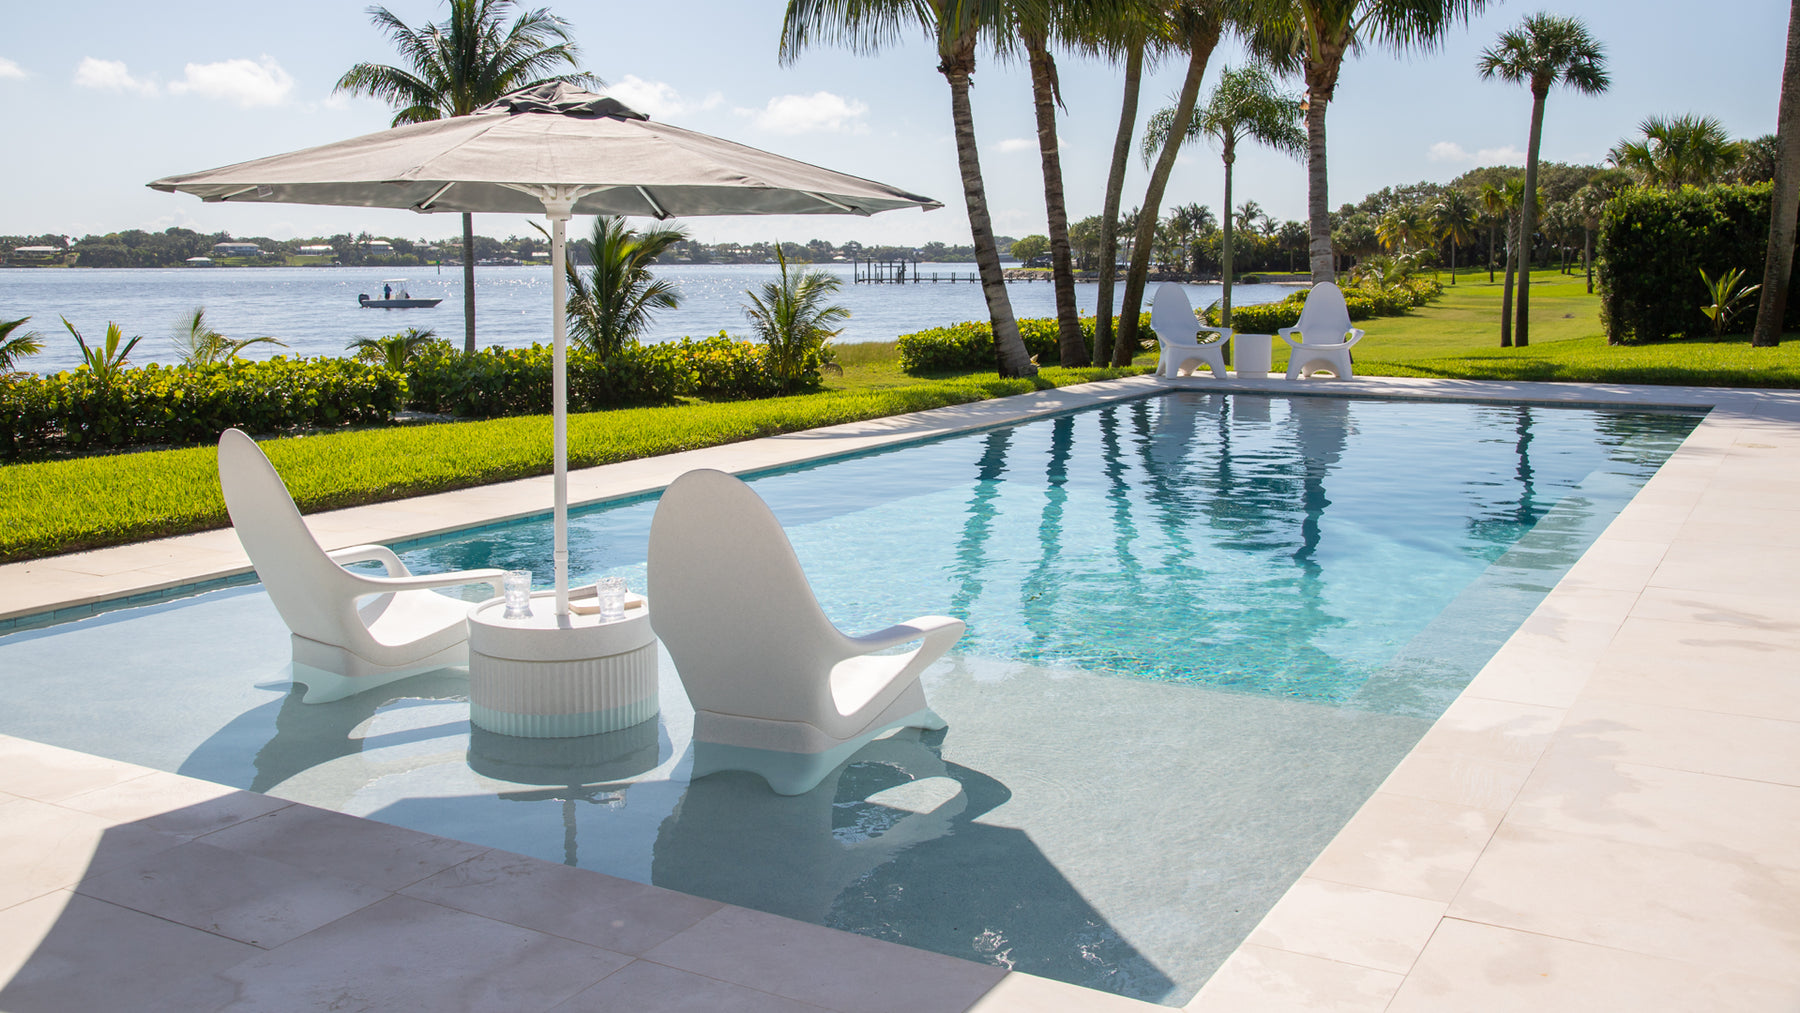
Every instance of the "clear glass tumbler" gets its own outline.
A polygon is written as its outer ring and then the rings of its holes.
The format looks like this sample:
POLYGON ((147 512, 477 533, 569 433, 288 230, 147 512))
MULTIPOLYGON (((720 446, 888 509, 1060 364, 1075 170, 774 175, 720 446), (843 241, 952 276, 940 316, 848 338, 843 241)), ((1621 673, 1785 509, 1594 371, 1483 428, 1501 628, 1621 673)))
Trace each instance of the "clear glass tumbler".
POLYGON ((513 620, 531 617, 530 600, 532 573, 528 570, 509 570, 504 573, 503 584, 505 607, 503 618, 513 620))
POLYGON ((607 577, 597 581, 596 586, 602 620, 615 620, 624 618, 625 613, 624 605, 628 587, 623 577, 607 577))

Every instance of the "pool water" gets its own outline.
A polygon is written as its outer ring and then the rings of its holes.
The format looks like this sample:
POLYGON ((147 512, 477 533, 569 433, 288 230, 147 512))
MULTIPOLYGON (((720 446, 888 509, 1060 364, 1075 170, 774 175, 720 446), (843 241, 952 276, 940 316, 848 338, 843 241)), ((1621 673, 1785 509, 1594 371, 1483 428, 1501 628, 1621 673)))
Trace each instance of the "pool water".
MULTIPOLYGON (((749 774, 687 780, 692 713, 664 654, 660 720, 610 736, 530 742, 469 729, 465 671, 446 669, 331 705, 301 705, 285 677, 286 632, 259 588, 238 588, 0 637, 0 730, 1147 1000, 1184 1004, 1698 421, 1684 414, 1181 392, 759 477, 753 483, 785 525, 828 615, 852 632, 931 612, 966 618, 969 634, 924 680, 947 732, 902 732, 872 744, 811 794, 780 799, 749 774)), ((577 579, 618 573, 640 589, 653 500, 576 513, 570 541, 577 579)), ((432 540, 401 551, 415 571, 494 565, 550 573, 548 523, 534 522, 432 540)))

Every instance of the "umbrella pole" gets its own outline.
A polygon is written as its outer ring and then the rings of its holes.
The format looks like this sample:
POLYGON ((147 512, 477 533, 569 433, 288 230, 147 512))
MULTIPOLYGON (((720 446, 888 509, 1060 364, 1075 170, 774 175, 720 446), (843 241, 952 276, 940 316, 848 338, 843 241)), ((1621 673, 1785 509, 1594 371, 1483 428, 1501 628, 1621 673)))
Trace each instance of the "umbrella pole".
POLYGON ((555 616, 569 616, 567 439, 566 288, 566 223, 570 217, 573 201, 553 202, 547 199, 545 203, 547 216, 552 224, 553 318, 553 445, 555 616))

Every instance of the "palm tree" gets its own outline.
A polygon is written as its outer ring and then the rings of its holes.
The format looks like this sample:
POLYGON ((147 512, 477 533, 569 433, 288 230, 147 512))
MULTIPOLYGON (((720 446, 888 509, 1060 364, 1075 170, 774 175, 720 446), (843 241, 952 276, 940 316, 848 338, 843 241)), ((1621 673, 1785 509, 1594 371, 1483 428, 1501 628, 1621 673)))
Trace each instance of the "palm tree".
POLYGON ((1392 253, 1405 254, 1424 242, 1430 235, 1430 228, 1422 209, 1419 205, 1407 203, 1397 205, 1383 215, 1377 224, 1377 234, 1383 246, 1392 253))
POLYGON ((1431 224, 1438 235, 1450 242, 1451 246, 1450 268, 1453 285, 1457 284, 1457 250, 1460 245, 1466 245, 1474 239, 1478 215, 1475 197, 1466 190, 1455 187, 1446 188, 1430 208, 1431 224))
MULTIPOLYGON (((1486 50, 1477 65, 1483 78, 1529 84, 1533 100, 1524 182, 1524 192, 1536 194, 1543 118, 1547 95, 1553 85, 1561 83, 1583 94, 1602 94, 1611 83, 1605 68, 1604 48, 1590 35, 1582 20, 1539 13, 1528 16, 1518 27, 1502 33, 1496 45, 1486 50)), ((1529 254, 1518 294, 1516 345, 1523 348, 1529 344, 1529 254)), ((1535 230, 1534 200, 1522 203, 1521 238, 1529 253, 1535 230)))
POLYGON ((210 326, 205 317, 205 307, 198 307, 178 322, 171 341, 185 366, 205 366, 237 359, 244 348, 261 343, 269 343, 285 347, 285 343, 271 336, 245 339, 230 339, 210 326))
POLYGON ((820 350, 826 341, 842 330, 831 325, 851 315, 846 307, 824 301, 841 287, 841 278, 819 269, 792 274, 778 244, 779 281, 764 284, 761 295, 747 291, 750 303, 745 311, 758 335, 768 346, 769 356, 784 393, 789 393, 811 364, 816 362, 820 350))
POLYGON ((1331 212, 1327 189, 1326 110, 1334 95, 1344 57, 1352 51, 1374 42, 1400 54, 1434 49, 1451 28, 1483 10, 1490 0, 1254 0, 1256 10, 1252 49, 1280 69, 1300 72, 1308 89, 1304 107, 1309 142, 1308 179, 1311 279, 1315 284, 1335 280, 1335 261, 1331 241, 1331 212))
POLYGON ((1476 199, 1481 207, 1483 219, 1488 229, 1488 261, 1489 281, 1493 284, 1495 271, 1496 230, 1501 223, 1506 220, 1507 204, 1505 185, 1491 182, 1482 185, 1476 199))
POLYGON ((35 332, 14 333, 30 320, 30 316, 10 321, 0 321, 0 372, 12 371, 18 360, 39 353, 43 346, 42 336, 35 332))
POLYGON ((1778 108, 1777 153, 1771 202, 1771 220, 1758 315, 1753 331, 1751 345, 1757 347, 1773 347, 1779 344, 1791 275, 1797 216, 1800 212, 1800 0, 1792 0, 1785 63, 1778 108))
MULTIPOLYGON (((1242 69, 1225 68, 1206 105, 1195 112, 1185 140, 1190 142, 1203 136, 1217 140, 1224 168, 1224 197, 1222 206, 1231 209, 1233 172, 1239 141, 1255 140, 1283 153, 1298 156, 1305 152, 1306 136, 1300 125, 1297 98, 1280 91, 1265 68, 1253 65, 1242 69)), ((1223 215, 1220 257, 1223 289, 1221 299, 1220 326, 1230 326, 1233 271, 1233 214, 1223 215)), ((1175 111, 1167 107, 1153 115, 1146 128, 1144 151, 1146 160, 1167 142, 1169 124, 1175 111)), ((1254 202, 1246 202, 1245 210, 1261 214, 1254 202)))
POLYGON ((1609 196, 1601 186, 1591 181, 1575 193, 1570 200, 1571 209, 1579 220, 1583 230, 1583 259, 1588 295, 1593 293, 1592 242, 1593 232, 1598 229, 1601 215, 1609 196))
POLYGON ((1068 35, 1071 29, 1066 22, 1077 14, 1067 1, 1011 5, 1018 35, 1028 57, 1043 177, 1059 335, 1059 361, 1062 366, 1086 366, 1091 361, 1081 326, 1074 289, 1074 273, 1054 108, 1062 105, 1056 64, 1048 46, 1053 35, 1068 35))
POLYGON ((407 365, 436 339, 435 330, 410 327, 398 333, 378 338, 357 338, 346 346, 346 350, 354 350, 356 359, 370 365, 378 366, 397 372, 404 372, 407 365))
MULTIPOLYGON (((381 6, 368 8, 372 21, 391 40, 411 69, 371 63, 356 64, 340 78, 334 91, 373 95, 395 107, 394 126, 466 115, 512 91, 542 83, 563 82, 594 88, 603 84, 595 75, 580 72, 549 74, 555 67, 578 67, 578 48, 570 37, 568 25, 544 9, 524 12, 509 27, 505 21, 516 7, 516 0, 449 0, 450 12, 445 22, 414 29, 381 6)), ((465 332, 465 353, 476 350, 475 322, 474 243, 472 213, 462 213, 465 332)))
POLYGON ((679 307, 681 294, 671 282, 653 279, 649 267, 672 246, 689 238, 684 228, 657 225, 640 232, 632 229, 622 217, 600 216, 595 221, 590 241, 592 261, 585 278, 572 260, 566 266, 569 289, 567 307, 571 336, 602 359, 635 342, 659 310, 679 307))
POLYGON ((911 29, 920 29, 936 43, 940 71, 950 87, 953 130, 978 270, 994 333, 997 372, 1004 377, 1034 376, 1036 371, 1018 329, 1005 286, 982 177, 969 96, 977 49, 984 40, 993 40, 1005 16, 997 3, 966 3, 961 0, 788 0, 782 28, 780 62, 791 63, 818 38, 872 54, 897 41, 911 29))
POLYGON ((1629 171, 1645 185, 1676 189, 1684 185, 1703 185, 1713 181, 1734 165, 1740 156, 1740 145, 1730 139, 1717 118, 1691 115, 1669 118, 1651 116, 1640 124, 1641 140, 1623 140, 1608 153, 1607 159, 1620 168, 1629 171))
POLYGON ((1521 260, 1521 246, 1529 250, 1520 228, 1525 191, 1522 177, 1513 177, 1505 181, 1500 188, 1501 213, 1506 223, 1506 255, 1501 324, 1501 347, 1513 347, 1512 313, 1515 281, 1522 269, 1526 277, 1520 284, 1528 284, 1530 265, 1528 256, 1521 260))

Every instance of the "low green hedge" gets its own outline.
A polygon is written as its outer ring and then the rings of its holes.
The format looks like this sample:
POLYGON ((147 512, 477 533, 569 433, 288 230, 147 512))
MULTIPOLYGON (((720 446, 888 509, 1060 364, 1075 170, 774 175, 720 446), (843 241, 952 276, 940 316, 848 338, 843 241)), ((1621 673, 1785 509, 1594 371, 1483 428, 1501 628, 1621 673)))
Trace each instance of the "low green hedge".
MULTIPOLYGON (((1441 294, 1442 284, 1427 278, 1413 278, 1399 284, 1382 287, 1352 285, 1343 287, 1347 309, 1352 322, 1383 316, 1401 315, 1409 308, 1423 305, 1441 294)), ((1278 329, 1296 326, 1308 292, 1301 289, 1274 303, 1233 306, 1232 325, 1237 332, 1274 334, 1278 329)), ((1219 313, 1215 310, 1205 314, 1209 324, 1217 326, 1219 313)))
MULTIPOLYGON (((673 346, 684 359, 689 373, 690 387, 685 392, 716 400, 736 400, 774 396, 781 393, 780 378, 768 369, 767 346, 752 341, 732 339, 724 330, 717 335, 700 340, 685 337, 673 346)), ((808 387, 816 386, 821 374, 815 367, 810 373, 810 383, 802 383, 808 387)))
MULTIPOLYGON (((897 343, 903 370, 912 374, 988 369, 995 365, 995 356, 991 321, 976 321, 934 328, 899 336, 897 343)), ((1016 321, 1028 351, 1041 366, 1060 363, 1059 326, 1056 318, 1027 318, 1016 321)), ((1095 318, 1085 315, 1080 321, 1083 335, 1090 348, 1094 340, 1095 318)), ((1149 324, 1150 315, 1146 312, 1140 316, 1140 334, 1146 343, 1155 340, 1149 324)))
MULTIPOLYGON (((523 348, 490 347, 467 356, 446 343, 433 345, 407 366, 408 406, 416 410, 472 418, 487 418, 546 413, 552 408, 553 349, 540 343, 523 348)), ((666 403, 691 388, 692 380, 685 357, 669 345, 627 346, 603 360, 584 348, 567 349, 569 404, 576 411, 639 404, 666 403)))

